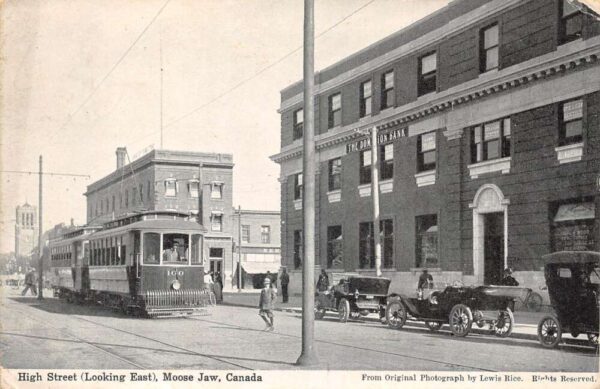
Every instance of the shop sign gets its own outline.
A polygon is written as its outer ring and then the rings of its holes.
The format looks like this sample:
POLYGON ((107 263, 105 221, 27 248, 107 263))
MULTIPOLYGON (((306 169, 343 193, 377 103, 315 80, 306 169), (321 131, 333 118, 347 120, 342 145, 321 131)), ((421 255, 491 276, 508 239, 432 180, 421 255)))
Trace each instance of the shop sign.
MULTIPOLYGON (((377 138, 378 140, 378 145, 383 145, 394 141, 395 140, 406 136, 406 130, 407 129, 403 128, 384 131, 380 131, 377 138)), ((346 145, 346 152, 349 153, 371 148, 371 140, 370 136, 353 142, 346 145)))

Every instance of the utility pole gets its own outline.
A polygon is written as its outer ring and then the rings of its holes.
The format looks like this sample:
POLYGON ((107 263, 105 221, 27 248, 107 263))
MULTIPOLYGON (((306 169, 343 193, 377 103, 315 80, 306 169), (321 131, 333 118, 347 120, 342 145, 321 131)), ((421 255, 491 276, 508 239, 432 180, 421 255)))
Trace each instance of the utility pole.
POLYGON ((241 205, 238 205, 238 234, 239 238, 238 247, 238 292, 241 292, 242 284, 242 226, 241 222, 242 220, 241 205))
POLYGON ((379 190, 379 166, 378 161, 379 157, 378 132, 377 126, 373 126, 371 133, 371 174, 373 207, 373 228, 375 251, 374 249, 375 257, 375 262, 376 276, 380 278, 382 274, 381 269, 381 247, 380 224, 379 190))
POLYGON ((303 153, 303 243, 304 252, 303 271, 302 331, 302 352, 295 364, 302 366, 313 366, 318 364, 318 359, 314 347, 314 295, 315 291, 314 278, 315 250, 315 165, 314 114, 314 0, 304 0, 304 58, 303 75, 304 89, 303 94, 304 104, 303 108, 304 116, 303 153))
POLYGON ((42 166, 42 157, 40 154, 39 161, 39 192, 38 215, 38 265, 39 269, 38 282, 38 292, 37 299, 42 301, 43 297, 43 256, 42 235, 43 231, 42 224, 42 214, 43 216, 42 208, 43 204, 42 199, 43 199, 42 190, 43 189, 42 182, 43 171, 42 166))

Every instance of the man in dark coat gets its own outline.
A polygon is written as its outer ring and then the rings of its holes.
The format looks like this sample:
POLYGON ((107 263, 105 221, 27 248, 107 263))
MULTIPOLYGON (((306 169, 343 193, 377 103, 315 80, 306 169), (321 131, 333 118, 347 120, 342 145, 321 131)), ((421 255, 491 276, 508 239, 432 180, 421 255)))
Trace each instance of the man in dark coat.
POLYGON ((288 295, 289 275, 284 267, 283 269, 280 280, 283 299, 283 303, 287 303, 288 301, 288 295))
POLYGON ((25 277, 25 287, 21 294, 25 296, 28 290, 31 290, 31 293, 35 296, 37 296, 37 288, 35 284, 36 279, 35 274, 35 270, 34 268, 30 268, 25 277))
POLYGON ((501 281, 501 285, 508 286, 518 286, 519 284, 517 280, 516 282, 516 279, 512 277, 512 269, 508 268, 507 267, 504 271, 504 275, 501 281))
POLYGON ((322 269, 317 282, 317 290, 320 291, 325 291, 328 289, 329 285, 329 281, 328 276, 326 273, 325 269, 322 269))
POLYGON ((261 291, 259 305, 259 316, 264 320, 267 325, 264 331, 274 331, 274 317, 273 313, 275 300, 276 300, 276 294, 275 289, 271 287, 271 281, 268 277, 264 279, 264 286, 261 291))

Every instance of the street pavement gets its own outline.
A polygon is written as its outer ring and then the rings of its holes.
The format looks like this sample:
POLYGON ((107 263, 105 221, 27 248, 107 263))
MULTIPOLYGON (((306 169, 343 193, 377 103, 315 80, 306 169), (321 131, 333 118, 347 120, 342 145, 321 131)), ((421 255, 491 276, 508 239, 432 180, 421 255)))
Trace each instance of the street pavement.
MULTIPOLYGON (((301 315, 294 311, 277 311, 275 317, 275 331, 266 333, 255 304, 251 307, 221 305, 211 308, 210 315, 187 318, 161 319, 144 319, 129 317, 99 306, 69 304, 50 297, 38 302, 34 297, 21 297, 17 291, 3 289, 0 308, 0 365, 6 368, 21 369, 199 369, 235 370, 240 369, 299 369, 295 364, 301 348, 301 315)), ((320 362, 315 368, 320 370, 483 371, 598 372, 598 355, 596 349, 569 344, 562 345, 556 350, 546 350, 533 340, 510 337, 505 339, 474 333, 464 338, 453 337, 446 329, 434 334, 410 322, 403 330, 393 330, 374 320, 361 320, 339 323, 333 315, 315 323, 315 348, 320 362)), ((247 294, 248 301, 258 296, 247 294)))

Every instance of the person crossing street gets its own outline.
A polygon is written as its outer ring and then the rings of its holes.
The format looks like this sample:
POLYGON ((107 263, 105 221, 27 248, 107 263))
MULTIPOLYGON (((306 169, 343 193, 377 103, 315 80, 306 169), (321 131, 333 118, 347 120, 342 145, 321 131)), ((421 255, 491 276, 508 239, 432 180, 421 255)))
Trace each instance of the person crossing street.
POLYGON ((25 296, 28 290, 31 290, 31 293, 35 296, 37 296, 37 288, 35 284, 36 278, 35 274, 35 270, 34 268, 30 268, 25 277, 25 287, 21 294, 23 296, 25 296))
POLYGON ((264 278, 264 286, 261 292, 259 304, 259 316, 264 320, 267 325, 264 331, 274 331, 274 316, 273 312, 274 308, 274 304, 276 299, 276 294, 275 289, 271 287, 271 282, 270 278, 264 278))

